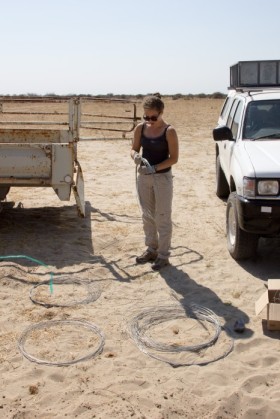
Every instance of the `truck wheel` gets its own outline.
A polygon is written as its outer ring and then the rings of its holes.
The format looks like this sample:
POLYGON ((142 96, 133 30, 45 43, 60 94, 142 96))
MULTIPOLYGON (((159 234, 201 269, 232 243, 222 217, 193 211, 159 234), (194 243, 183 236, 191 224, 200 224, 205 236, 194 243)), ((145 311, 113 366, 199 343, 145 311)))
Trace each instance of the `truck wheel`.
POLYGON ((0 201, 5 199, 10 189, 10 187, 6 187, 2 186, 4 187, 0 187, 0 201))
POLYGON ((258 241, 259 236, 255 234, 246 232, 239 227, 237 208, 236 201, 236 192, 232 192, 229 197, 227 202, 226 219, 227 241, 227 245, 230 255, 236 260, 243 259, 247 259, 251 257, 255 254, 257 249, 258 241))
POLYGON ((220 198, 226 198, 229 196, 230 190, 225 176, 220 164, 220 158, 221 157, 217 156, 216 161, 216 195, 220 198))

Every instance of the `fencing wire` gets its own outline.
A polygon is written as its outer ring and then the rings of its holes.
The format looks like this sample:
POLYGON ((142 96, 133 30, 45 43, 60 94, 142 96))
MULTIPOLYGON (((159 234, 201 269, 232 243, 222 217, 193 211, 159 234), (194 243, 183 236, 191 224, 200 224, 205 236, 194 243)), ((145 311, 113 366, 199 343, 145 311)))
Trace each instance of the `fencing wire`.
POLYGON ((195 304, 180 306, 172 304, 167 306, 148 307, 134 317, 130 323, 129 333, 138 348, 144 353, 153 358, 166 363, 174 367, 197 365, 203 366, 224 358, 231 353, 234 347, 234 340, 225 327, 222 327, 216 314, 211 310, 205 307, 195 304), (196 320, 203 325, 206 330, 205 323, 212 325, 212 333, 209 331, 209 338, 201 343, 194 345, 189 345, 170 343, 165 344, 164 342, 157 341, 150 336, 148 332, 155 326, 176 319, 186 319, 191 318, 196 320), (222 351, 219 349, 217 354, 211 353, 206 358, 206 350, 214 347, 222 333, 227 336, 225 347, 222 351), (183 360, 170 359, 172 354, 184 354, 188 356, 183 360), (161 353, 166 353, 169 357, 162 356, 161 353))
MULTIPOLYGON (((40 293, 36 296, 36 292, 39 288, 44 289, 49 282, 45 281, 35 284, 31 289, 29 295, 30 298, 33 303, 43 306, 47 308, 56 307, 70 307, 75 306, 81 304, 88 304, 95 301, 99 298, 101 294, 101 290, 98 284, 89 283, 85 281, 74 278, 68 278, 65 274, 53 279, 53 284, 60 286, 68 285, 73 286, 73 290, 71 290, 71 293, 76 293, 78 288, 81 287, 86 293, 86 295, 79 298, 74 298, 70 301, 62 302, 57 302, 53 301, 53 299, 55 296, 53 293, 51 301, 42 301, 42 295, 40 300, 40 293)), ((46 295, 43 297, 46 298, 46 295)))
MULTIPOLYGON (((25 330, 20 337, 18 343, 18 347, 23 356, 30 361, 35 363, 40 364, 51 366, 66 366, 89 360, 95 357, 100 354, 103 350, 105 343, 105 336, 101 329, 96 325, 85 320, 75 319, 71 319, 67 320, 54 320, 42 322, 28 326, 25 330), (90 350, 90 353, 81 357, 65 361, 48 360, 36 357, 29 353, 25 348, 25 344, 28 338, 32 336, 32 332, 40 330, 43 332, 58 325, 73 325, 90 330, 93 334, 97 336, 96 348, 90 350)), ((69 356, 72 354, 68 354, 69 356)))

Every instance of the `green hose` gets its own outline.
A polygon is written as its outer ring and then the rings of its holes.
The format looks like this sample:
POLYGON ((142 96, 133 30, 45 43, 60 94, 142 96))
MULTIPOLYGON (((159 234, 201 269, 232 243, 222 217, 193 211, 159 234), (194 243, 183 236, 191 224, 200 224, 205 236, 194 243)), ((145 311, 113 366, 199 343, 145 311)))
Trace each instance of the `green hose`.
MULTIPOLYGON (((23 255, 9 255, 7 256, 0 256, 0 260, 3 259, 11 259, 15 258, 16 259, 20 259, 22 258, 30 260, 38 264, 47 268, 49 268, 47 265, 40 261, 31 257, 23 255)), ((53 272, 50 272, 50 284, 49 282, 50 290, 51 295, 53 292, 53 272)))

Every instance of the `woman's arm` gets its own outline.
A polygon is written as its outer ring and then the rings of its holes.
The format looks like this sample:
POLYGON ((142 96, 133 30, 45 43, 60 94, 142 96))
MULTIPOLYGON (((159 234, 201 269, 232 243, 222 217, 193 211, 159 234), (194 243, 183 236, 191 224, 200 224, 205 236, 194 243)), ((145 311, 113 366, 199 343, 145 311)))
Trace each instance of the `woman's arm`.
POLYGON ((132 147, 130 153, 132 159, 134 159, 134 157, 135 153, 139 153, 141 146, 141 134, 142 126, 143 124, 141 123, 136 126, 134 133, 134 137, 132 147))

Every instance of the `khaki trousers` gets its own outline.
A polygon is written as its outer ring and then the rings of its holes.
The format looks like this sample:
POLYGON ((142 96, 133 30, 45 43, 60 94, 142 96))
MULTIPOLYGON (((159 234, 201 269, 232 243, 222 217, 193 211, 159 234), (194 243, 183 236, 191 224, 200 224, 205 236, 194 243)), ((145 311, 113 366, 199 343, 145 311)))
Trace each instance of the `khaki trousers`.
POLYGON ((160 258, 167 259, 170 254, 172 231, 172 221, 171 217, 172 209, 173 187, 173 178, 171 170, 169 172, 163 173, 158 173, 149 175, 139 174, 137 181, 138 194, 142 213, 143 226, 145 237, 145 243, 150 251, 157 251, 160 258))

